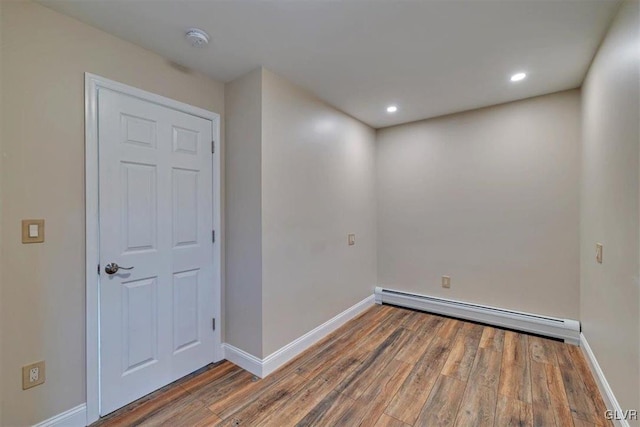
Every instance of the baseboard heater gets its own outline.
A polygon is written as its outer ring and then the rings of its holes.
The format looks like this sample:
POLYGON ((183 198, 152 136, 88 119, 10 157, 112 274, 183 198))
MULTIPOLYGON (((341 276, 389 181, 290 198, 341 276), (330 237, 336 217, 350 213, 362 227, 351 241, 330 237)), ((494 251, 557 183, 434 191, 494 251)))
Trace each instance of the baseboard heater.
POLYGON ((389 304, 452 317, 468 320, 530 333, 561 339, 570 344, 579 345, 580 335, 580 323, 575 320, 557 318, 475 304, 405 292, 401 291, 375 287, 375 300, 377 304, 389 304))

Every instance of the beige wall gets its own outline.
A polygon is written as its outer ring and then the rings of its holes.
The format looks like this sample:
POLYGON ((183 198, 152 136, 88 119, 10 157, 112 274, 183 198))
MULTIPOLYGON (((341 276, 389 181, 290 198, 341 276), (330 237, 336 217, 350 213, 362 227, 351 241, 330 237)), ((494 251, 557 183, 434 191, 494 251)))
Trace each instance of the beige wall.
POLYGON ((375 144, 375 132, 369 127, 320 101, 310 94, 265 69, 263 76, 262 230, 263 274, 263 355, 268 355, 372 294, 376 281, 375 144), (356 233, 356 246, 347 246, 347 233, 356 233))
POLYGON ((378 131, 377 169, 378 185, 378 282, 386 287, 541 314, 578 319, 579 275, 578 221, 579 215, 579 131, 580 91, 574 90, 385 129, 378 131), (451 289, 441 288, 442 275, 451 275, 451 289))
POLYGON ((581 215, 581 285, 580 312, 583 331, 612 389, 623 409, 640 409, 640 292, 638 288, 640 269, 640 183, 640 132, 639 128, 640 108, 640 11, 638 2, 626 2, 622 6, 591 67, 583 86, 583 137, 581 215), (594 257, 596 241, 604 245, 602 264, 596 264, 594 257))
POLYGON ((84 71, 90 72, 223 114, 224 86, 205 77, 173 66, 160 56, 31 2, 3 2, 1 26, 2 36, 2 65, 3 161, 0 179, 5 200, 11 201, 2 205, 2 238, 1 245, 2 277, 2 370, 2 426, 21 426, 35 423, 85 402, 85 383, 84 194, 84 71), (27 391, 21 391, 20 366, 43 359, 47 361, 47 383, 27 391), (22 245, 20 241, 20 222, 21 218, 44 218, 46 222, 46 244, 22 245))
MULTIPOLYGON (((0 0, 0 242, 3 242, 2 229, 2 208, 3 204, 2 191, 2 182, 3 178, 2 174, 4 153, 3 148, 3 135, 2 131, 3 127, 2 94, 2 87, 3 83, 2 76, 2 38, 2 16, 3 2, 0 0)), ((2 335, 3 337, 2 322, 2 250, 0 245, 0 384, 3 384, 3 371, 2 356, 3 352, 2 347, 2 335)), ((0 387, 0 424, 2 424, 3 414, 2 402, 3 400, 3 394, 2 387, 0 387)))
POLYGON ((262 223, 261 192, 262 130, 262 70, 258 69, 228 84, 225 88, 226 134, 227 146, 225 162, 226 166, 226 242, 226 295, 225 342, 256 356, 262 355, 262 223))
POLYGON ((226 330, 227 342, 262 359, 370 295, 376 282, 375 221, 375 132, 369 127, 320 101, 310 94, 267 70, 259 69, 226 85, 227 139, 227 325, 226 330), (347 233, 356 233, 357 244, 351 247, 347 245, 347 233))

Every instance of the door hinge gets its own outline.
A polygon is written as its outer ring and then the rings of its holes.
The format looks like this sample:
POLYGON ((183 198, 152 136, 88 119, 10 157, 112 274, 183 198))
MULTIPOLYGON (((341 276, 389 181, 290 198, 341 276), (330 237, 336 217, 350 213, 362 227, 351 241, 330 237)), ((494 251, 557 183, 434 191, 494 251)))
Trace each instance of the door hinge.
POLYGON ((97 267, 97 273, 99 276, 100 272, 100 264, 98 264, 97 267))
POLYGON ((216 326, 215 317, 214 319, 213 317, 212 322, 212 330, 214 330, 215 332, 216 326))
POLYGON ((215 243, 215 230, 212 230, 212 242, 215 243))
POLYGON ((211 152, 214 153, 215 153, 215 141, 212 141, 211 146, 211 152))

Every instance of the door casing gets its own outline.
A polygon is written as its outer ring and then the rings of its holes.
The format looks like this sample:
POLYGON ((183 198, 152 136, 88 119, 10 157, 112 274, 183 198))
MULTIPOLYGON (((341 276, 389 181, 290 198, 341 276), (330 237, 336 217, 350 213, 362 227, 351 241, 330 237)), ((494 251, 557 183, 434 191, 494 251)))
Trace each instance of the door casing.
POLYGON ((99 255, 99 189, 98 168, 99 164, 98 153, 98 91, 102 88, 111 90, 212 121, 212 133, 215 143, 215 149, 212 155, 213 221, 216 238, 214 245, 212 262, 214 271, 213 283, 215 299, 213 303, 216 322, 216 328, 213 332, 215 341, 213 360, 218 361, 223 359, 221 332, 223 326, 222 311, 222 295, 221 291, 222 275, 221 256, 223 248, 221 238, 221 190, 220 123, 220 115, 215 113, 123 84, 89 73, 85 73, 85 206, 86 224, 85 237, 86 259, 86 391, 87 425, 97 421, 100 415, 100 370, 99 277, 98 273, 99 255))

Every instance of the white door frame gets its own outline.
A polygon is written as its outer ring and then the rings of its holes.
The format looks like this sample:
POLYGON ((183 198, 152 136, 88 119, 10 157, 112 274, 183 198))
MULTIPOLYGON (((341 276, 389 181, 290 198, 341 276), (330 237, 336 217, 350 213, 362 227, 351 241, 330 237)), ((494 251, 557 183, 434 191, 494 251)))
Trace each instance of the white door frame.
MULTIPOLYGON (((131 96, 211 121, 213 126, 212 135, 217 146, 213 155, 213 223, 216 235, 221 237, 221 178, 220 139, 220 115, 215 113, 113 81, 90 73, 85 73, 85 176, 86 230, 85 244, 86 252, 86 387, 87 425, 99 419, 100 403, 100 362, 99 335, 100 331, 99 318, 99 293, 97 267, 99 263, 99 229, 98 128, 98 92, 100 88, 107 89, 131 96)), ((222 325, 221 312, 221 283, 222 279, 221 262, 222 244, 217 236, 213 249, 214 284, 214 311, 217 322, 214 338, 215 342, 213 360, 218 361, 223 359, 221 336, 222 325)))

